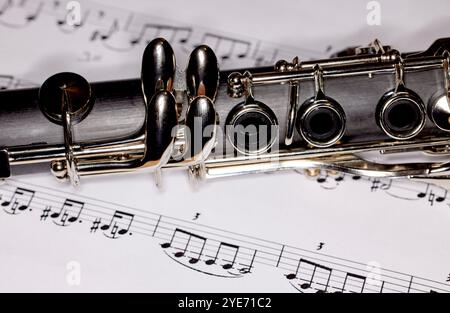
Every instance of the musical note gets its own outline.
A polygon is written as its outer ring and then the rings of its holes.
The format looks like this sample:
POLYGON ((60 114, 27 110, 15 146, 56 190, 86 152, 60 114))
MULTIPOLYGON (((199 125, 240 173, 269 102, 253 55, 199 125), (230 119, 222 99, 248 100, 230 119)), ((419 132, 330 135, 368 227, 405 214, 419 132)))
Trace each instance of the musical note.
POLYGON ((13 214, 18 214, 18 211, 23 211, 28 209, 34 197, 35 193, 34 191, 18 187, 11 196, 10 200, 1 202, 1 206, 5 208, 4 209, 6 213, 13 214))
POLYGON ((423 192, 419 192, 417 195, 418 198, 424 198, 428 193, 428 189, 429 191, 430 184, 426 184, 426 190, 423 192))
POLYGON ((316 292, 326 292, 329 285, 330 280, 332 272, 331 268, 306 260, 301 258, 298 263, 295 273, 288 274, 286 277, 289 280, 298 279, 301 281, 305 281, 305 283, 300 284, 300 288, 304 290, 312 288, 316 290, 316 292), (314 282, 314 287, 312 286, 314 282))
POLYGON ((83 26, 84 26, 87 20, 90 15, 90 11, 88 9, 87 11, 83 13, 79 12, 74 12, 75 8, 71 8, 70 10, 66 10, 65 14, 64 15, 61 19, 57 19, 56 23, 58 27, 61 31, 65 33, 69 33, 81 28, 83 26), (78 22, 72 23, 68 23, 68 18, 73 14, 81 14, 82 18, 78 22))
POLYGON ((209 46, 213 47, 213 49, 219 58, 223 60, 227 60, 231 58, 245 58, 247 57, 251 47, 251 43, 248 41, 233 38, 217 35, 210 33, 205 33, 202 39, 202 43, 208 44, 209 46))
MULTIPOLYGON (((91 36, 90 40, 95 42, 98 38, 105 47, 111 50, 119 52, 123 52, 130 51, 134 46, 130 37, 134 35, 128 31, 128 29, 132 23, 134 18, 134 13, 131 12, 124 16, 115 17, 111 19, 108 14, 109 21, 102 23, 101 28, 94 31, 91 36), (103 27, 107 31, 102 31, 103 27)), ((101 17, 103 20, 103 16, 108 16, 105 14, 101 17)))
POLYGON ((326 175, 322 175, 322 174, 318 177, 316 181, 320 184, 321 184, 327 181, 328 177, 328 173, 324 174, 326 175))
POLYGON ((248 266, 245 266, 239 269, 239 273, 244 274, 246 274, 251 273, 252 267, 253 269, 253 264, 255 260, 257 252, 259 251, 255 250, 254 251, 254 252, 250 262, 248 266))
POLYGON ((40 2, 36 10, 30 14, 26 16, 27 21, 31 22, 32 21, 36 20, 37 18, 40 14, 42 10, 44 3, 42 2, 40 2))
POLYGON ((90 227, 90 232, 93 233, 95 233, 99 227, 99 226, 101 222, 101 218, 96 218, 92 224, 91 229, 90 227))
POLYGON ((344 176, 345 178, 344 174, 342 174, 338 175, 336 178, 335 176, 335 180, 336 182, 340 182, 344 181, 344 176))
POLYGON ((366 281, 366 277, 364 276, 351 273, 346 273, 341 292, 347 291, 353 293, 363 293, 366 281))
POLYGON ((178 44, 176 43, 184 44, 188 42, 192 34, 192 28, 186 27, 180 27, 164 25, 145 23, 142 27, 137 37, 134 38, 129 42, 133 45, 137 45, 144 41, 147 45, 151 39, 158 37, 162 37, 172 44, 178 44))
POLYGON ((27 26, 32 22, 36 20, 40 15, 42 11, 44 4, 42 1, 38 2, 26 0, 17 1, 8 0, 4 4, 0 9, 0 23, 7 27, 14 28, 19 28, 27 26))
POLYGON ((324 175, 321 171, 320 173, 316 180, 320 185, 323 189, 325 189, 329 190, 334 189, 338 187, 339 183, 342 179, 339 178, 342 176, 339 176, 333 179, 330 179, 330 175, 329 174, 326 170, 324 175))
POLYGON ((394 180, 390 179, 387 181, 389 182, 383 181, 380 187, 380 190, 385 190, 385 191, 390 189, 392 185, 392 181, 394 180))
POLYGON ((40 216, 40 220, 43 221, 45 221, 48 217, 51 211, 51 207, 50 206, 46 206, 46 208, 45 208, 40 216))
POLYGON ((129 233, 129 235, 133 234, 129 231, 134 218, 134 214, 131 214, 124 212, 116 210, 112 217, 110 222, 101 226, 100 229, 104 231, 104 235, 109 238, 114 239, 129 233))
POLYGON ((190 257, 189 262, 191 264, 196 264, 200 259, 202 255, 206 242, 206 238, 184 230, 176 228, 171 238, 170 242, 161 244, 161 247, 164 249, 171 248, 169 247, 175 248, 173 245, 176 239, 179 241, 185 241, 184 247, 180 249, 176 247, 176 249, 182 250, 175 253, 174 254, 175 257, 178 258, 185 256, 189 247, 194 255, 194 257, 190 257), (196 246, 191 243, 196 240, 201 242, 201 248, 196 250, 196 246))
POLYGON ((221 242, 216 253, 214 258, 213 259, 209 259, 205 261, 205 264, 209 265, 216 264, 217 261, 222 252, 224 256, 222 259, 226 262, 222 266, 223 269, 227 270, 233 268, 234 265, 238 254, 239 248, 239 246, 223 242, 221 242), (226 251, 228 250, 232 250, 233 252, 233 256, 232 260, 225 260, 225 254, 226 255, 227 255, 226 251))
POLYGON ((377 178, 373 178, 373 179, 368 180, 371 181, 371 186, 370 188, 371 192, 376 192, 374 191, 381 190, 386 191, 390 189, 392 185, 392 179, 386 180, 381 180, 377 178))
MULTIPOLYGON (((97 16, 93 19, 95 19, 97 23, 101 23, 103 19, 104 19, 106 14, 103 10, 99 10, 97 13, 97 16)), ((90 37, 90 41, 94 41, 98 38, 100 37, 100 30, 96 29, 97 30, 93 31, 90 37)))
POLYGON ((79 220, 79 218, 84 207, 84 203, 76 200, 66 199, 58 212, 53 212, 50 216, 55 224, 59 226, 67 226, 79 220))
POLYGON ((110 27, 107 32, 100 35, 100 39, 104 41, 108 39, 115 33, 120 29, 118 20, 116 19, 114 19, 110 27))
POLYGON ((0 8, 0 16, 4 14, 13 3, 12 2, 14 1, 10 0, 6 0, 2 6, 0 8))
POLYGON ((443 194, 439 196, 436 196, 435 192, 430 187, 432 186, 429 184, 426 185, 426 190, 423 192, 419 192, 417 195, 418 198, 425 198, 428 194, 428 199, 427 199, 431 206, 433 205, 435 201, 438 202, 442 202, 446 199, 448 190, 443 190, 443 194))

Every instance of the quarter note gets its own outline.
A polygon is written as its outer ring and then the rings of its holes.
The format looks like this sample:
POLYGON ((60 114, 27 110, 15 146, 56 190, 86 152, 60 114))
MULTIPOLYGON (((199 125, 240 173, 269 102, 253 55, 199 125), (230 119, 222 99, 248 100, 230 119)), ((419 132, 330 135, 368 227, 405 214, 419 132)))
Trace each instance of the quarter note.
POLYGON ((204 248, 206 243, 206 238, 184 230, 176 228, 171 238, 170 242, 164 243, 160 245, 164 249, 170 248, 170 247, 181 251, 174 252, 174 257, 179 258, 185 256, 188 251, 195 255, 189 258, 189 264, 196 264, 200 259, 203 253, 204 248), (179 242, 183 242, 182 247, 175 247, 174 245, 175 241, 179 242), (200 245, 194 245, 193 242, 195 241, 200 242, 200 245), (200 247, 200 249, 197 248, 200 247))
POLYGON ((17 211, 23 211, 28 209, 34 197, 35 193, 34 191, 23 188, 18 187, 14 192, 9 200, 3 201, 1 204, 2 207, 4 207, 5 212, 11 214, 17 214, 17 211))
POLYGON ((84 203, 76 200, 66 199, 61 207, 58 212, 53 212, 50 216, 55 224, 59 226, 67 226, 79 220, 79 218, 84 207, 84 203))
POLYGON ((104 231, 104 235, 109 238, 115 239, 128 233, 131 235, 129 232, 132 223, 134 219, 134 214, 132 214, 116 210, 109 223, 110 224, 104 224, 99 228, 104 231))

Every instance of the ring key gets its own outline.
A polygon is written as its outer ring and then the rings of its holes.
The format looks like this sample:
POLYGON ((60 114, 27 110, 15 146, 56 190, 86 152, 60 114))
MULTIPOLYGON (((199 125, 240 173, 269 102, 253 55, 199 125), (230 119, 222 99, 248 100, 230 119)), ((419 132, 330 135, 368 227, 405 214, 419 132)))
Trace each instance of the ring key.
POLYGON ((62 125, 64 134, 65 161, 53 161, 51 165, 52 173, 59 179, 64 180, 68 178, 74 186, 79 185, 80 179, 77 168, 77 161, 74 155, 74 149, 73 126, 83 120, 89 113, 92 109, 94 103, 90 84, 81 76, 77 74, 68 72, 64 72, 53 75, 44 82, 39 90, 39 106, 42 112, 51 122, 62 125))
MULTIPOLYGON (((299 83, 295 81, 291 81, 289 84, 289 106, 287 118, 286 134, 285 139, 285 145, 290 146, 293 141, 294 131, 298 108, 298 101, 300 89, 299 83)), ((275 66, 275 70, 282 72, 297 70, 301 68, 301 64, 299 61, 298 57, 295 57, 291 63, 289 63, 284 60, 278 61, 275 66)))
POLYGON ((444 131, 450 131, 450 71, 449 67, 450 59, 450 54, 446 49, 443 54, 443 63, 444 85, 444 95, 440 93, 435 97, 431 97, 431 102, 428 108, 428 114, 430 118, 436 126, 440 129, 444 131))
POLYGON ((228 79, 229 83, 238 80, 242 81, 243 93, 246 97, 245 101, 238 104, 230 111, 227 117, 225 130, 228 140, 232 145, 236 151, 246 155, 253 155, 265 153, 274 145, 278 136, 278 121, 276 116, 272 109, 267 105, 260 101, 255 100, 252 89, 252 76, 247 70, 243 75, 236 73, 231 73, 228 79))
POLYGON ((377 123, 386 134, 390 137, 397 140, 406 140, 415 137, 423 128, 425 124, 425 112, 424 105, 420 97, 413 91, 405 87, 404 78, 404 64, 401 56, 397 53, 397 62, 395 65, 395 88, 385 93, 380 100, 377 106, 376 115, 377 123))
POLYGON ((340 104, 335 100, 325 95, 323 77, 323 69, 318 65, 314 65, 314 72, 315 96, 308 99, 300 106, 296 122, 297 129, 305 141, 312 146, 321 148, 331 146, 340 140, 344 135, 346 127, 346 116, 340 104))

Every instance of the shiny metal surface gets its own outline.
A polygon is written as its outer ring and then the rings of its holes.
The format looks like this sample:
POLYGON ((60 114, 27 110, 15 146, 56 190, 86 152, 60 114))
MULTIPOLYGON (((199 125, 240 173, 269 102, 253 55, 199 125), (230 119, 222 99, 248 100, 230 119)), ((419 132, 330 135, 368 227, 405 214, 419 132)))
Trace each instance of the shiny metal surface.
POLYGON ((301 106, 297 121, 297 127, 301 135, 306 142, 312 146, 317 147, 328 147, 333 145, 341 139, 344 134, 346 126, 346 119, 345 114, 340 105, 337 101, 325 95, 323 77, 323 69, 319 66, 314 67, 314 82, 315 96, 305 101, 301 106))
POLYGON ((185 118, 184 136, 185 142, 185 152, 183 156, 182 164, 193 166, 202 163, 210 154, 216 143, 217 123, 218 125, 217 114, 214 104, 218 90, 219 84, 219 69, 217 59, 213 51, 208 46, 202 45, 194 49, 191 54, 188 63, 186 71, 186 83, 189 100, 185 118))
POLYGON ((403 59, 397 54, 397 62, 395 65, 395 88, 383 95, 377 107, 377 112, 378 123, 385 133, 390 137, 397 140, 403 140, 410 139, 417 135, 423 128, 425 124, 425 110, 424 105, 420 97, 416 93, 405 86, 404 73, 405 69, 403 59))
POLYGON ((60 125, 62 125, 64 117, 63 110, 63 98, 67 98, 70 99, 70 112, 74 124, 82 121, 90 112, 94 103, 91 88, 88 82, 81 76, 77 74, 68 72, 64 72, 53 75, 44 82, 39 90, 39 106, 42 112, 50 121, 60 125))
POLYGON ((190 98, 194 98, 198 96, 205 96, 214 102, 217 94, 219 82, 219 70, 217 58, 211 48, 205 45, 200 45, 193 50, 190 56, 186 72, 186 80, 187 92, 190 98))
POLYGON ((450 151, 450 140, 448 136, 449 96, 448 51, 450 39, 437 40, 426 52, 401 55, 395 50, 376 41, 366 48, 354 49, 352 54, 328 59, 300 62, 295 57, 292 63, 280 61, 272 68, 244 69, 232 72, 219 72, 214 52, 206 46, 199 46, 193 51, 185 74, 186 88, 174 90, 175 84, 175 57, 171 48, 163 39, 157 39, 149 44, 144 53, 141 80, 95 83, 91 84, 96 104, 83 121, 73 126, 72 143, 68 146, 61 126, 49 122, 40 111, 36 89, 0 92, 0 151, 6 151, 12 169, 23 164, 51 163, 54 176, 67 177, 71 166, 63 163, 68 159, 66 147, 70 147, 77 173, 81 176, 146 169, 156 171, 158 178, 163 168, 187 168, 192 177, 209 178, 292 169, 316 168, 377 177, 398 177, 419 178, 448 177, 450 169, 445 157, 450 151), (268 148, 249 153, 237 147, 226 133, 227 125, 243 113, 262 112, 277 126, 276 138, 268 148), (343 126, 335 137, 325 142, 311 140, 302 128, 292 125, 303 125, 306 110, 332 108, 343 126), (420 112, 413 131, 406 136, 401 136, 385 128, 381 116, 400 95, 415 104, 420 112), (391 164, 382 160, 388 155, 401 155, 406 151, 423 152, 423 161, 391 164), (376 162, 363 158, 362 153, 380 151, 380 160, 376 162), (237 114, 232 111, 241 103, 248 104, 237 114), (31 131, 25 131, 20 124, 19 115, 31 131), (209 135, 198 137, 210 127, 209 135))
POLYGON ((171 91, 173 88, 176 66, 175 55, 173 50, 169 43, 164 38, 156 38, 149 43, 143 52, 141 72, 141 79, 144 98, 145 98, 148 103, 156 92, 162 90, 171 91))

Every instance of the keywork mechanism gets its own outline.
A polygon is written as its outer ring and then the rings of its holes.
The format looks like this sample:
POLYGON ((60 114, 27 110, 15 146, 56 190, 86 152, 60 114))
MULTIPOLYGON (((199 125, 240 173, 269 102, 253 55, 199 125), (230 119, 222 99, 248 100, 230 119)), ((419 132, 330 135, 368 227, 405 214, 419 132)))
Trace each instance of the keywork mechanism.
POLYGON ((242 69, 237 71, 220 72, 216 55, 207 45, 194 47, 186 66, 177 65, 173 49, 166 40, 159 38, 150 42, 143 53, 141 79, 92 83, 75 73, 59 73, 46 80, 40 88, 0 92, 0 153, 0 178, 6 179, 24 165, 49 163, 53 174, 60 180, 69 180, 76 186, 84 176, 129 172, 153 172, 159 186, 163 170, 171 168, 185 168, 194 180, 284 170, 304 170, 308 173, 315 173, 312 168, 363 176, 419 179, 450 178, 449 146, 450 116, 450 39, 438 39, 428 50, 418 53, 402 53, 376 40, 368 46, 345 50, 330 59, 303 61, 296 56, 291 63, 282 59, 272 67, 242 69), (21 113, 26 121, 28 133, 11 126, 21 113))

